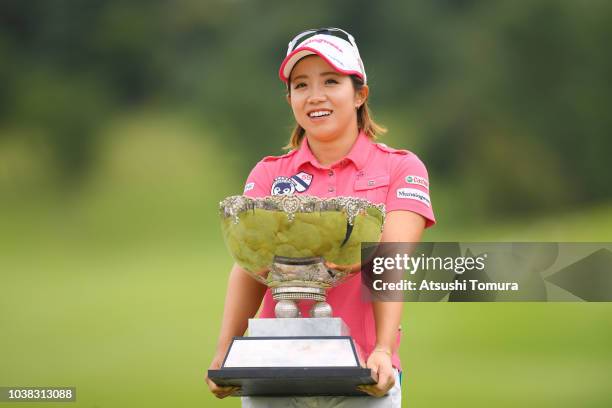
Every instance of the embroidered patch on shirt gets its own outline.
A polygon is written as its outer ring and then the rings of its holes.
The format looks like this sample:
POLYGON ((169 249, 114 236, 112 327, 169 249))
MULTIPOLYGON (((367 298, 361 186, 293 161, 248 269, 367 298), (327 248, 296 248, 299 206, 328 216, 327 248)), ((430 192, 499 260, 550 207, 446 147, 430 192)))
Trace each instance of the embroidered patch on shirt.
POLYGON ((410 175, 406 176, 405 181, 410 184, 415 184, 420 185, 428 189, 429 189, 429 184, 427 179, 414 175, 410 175))
POLYGON ((431 206, 430 202, 430 198, 428 194, 421 191, 417 189, 409 188, 401 188, 397 190, 397 198, 409 199, 421 202, 429 207, 431 206))
POLYGON ((275 178, 271 188, 271 195, 293 195, 296 189, 293 181, 287 177, 281 176, 275 178))
POLYGON ((291 177, 291 181, 294 183, 295 189, 296 191, 301 193, 302 192, 306 191, 309 187, 312 181, 313 177, 312 175, 304 172, 301 172, 291 177))
POLYGON ((255 185, 255 183, 254 182, 250 182, 245 185, 244 190, 243 192, 245 193, 253 189, 255 185))

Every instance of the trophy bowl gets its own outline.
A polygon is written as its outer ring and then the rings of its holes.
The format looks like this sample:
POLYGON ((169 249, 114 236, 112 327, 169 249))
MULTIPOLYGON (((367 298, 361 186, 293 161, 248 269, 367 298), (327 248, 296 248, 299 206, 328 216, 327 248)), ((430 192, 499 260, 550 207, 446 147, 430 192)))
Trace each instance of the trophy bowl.
POLYGON ((331 317, 331 309, 325 301, 326 289, 336 285, 361 270, 361 242, 379 242, 384 223, 385 209, 383 204, 373 204, 364 199, 352 197, 319 198, 312 196, 303 195, 298 196, 271 196, 260 198, 251 198, 244 196, 229 196, 220 203, 220 213, 225 243, 236 262, 255 279, 271 288, 274 299, 278 301, 275 309, 277 317, 297 317, 298 313, 294 300, 308 299, 318 302, 311 310, 311 317, 331 317))

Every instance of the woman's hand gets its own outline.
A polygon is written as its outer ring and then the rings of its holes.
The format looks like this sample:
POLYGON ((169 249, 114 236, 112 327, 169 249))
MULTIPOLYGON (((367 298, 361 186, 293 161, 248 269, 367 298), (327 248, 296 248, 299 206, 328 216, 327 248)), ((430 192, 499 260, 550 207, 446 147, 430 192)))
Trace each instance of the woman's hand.
MULTIPOLYGON (((221 399, 232 395, 240 390, 240 387, 234 386, 219 386, 216 384, 206 375, 205 380, 210 390, 217 398, 221 399)), ((209 369, 219 369, 221 366, 223 360, 223 356, 216 356, 212 361, 209 369)))
POLYGON ((378 380, 377 384, 369 385, 361 385, 356 388, 374 397, 383 397, 395 384, 395 374, 391 360, 391 351, 377 349, 369 355, 366 366, 371 369, 375 377, 378 376, 378 380))
MULTIPOLYGON (((209 369, 220 369, 225 355, 233 337, 243 335, 247 328, 248 319, 254 317, 260 305, 266 290, 266 286, 253 279, 248 273, 235 263, 230 273, 226 293, 222 324, 215 354, 209 369)), ((241 387, 222 387, 218 386, 206 376, 206 381, 209 388, 214 395, 219 398, 224 398, 237 392, 241 387)))

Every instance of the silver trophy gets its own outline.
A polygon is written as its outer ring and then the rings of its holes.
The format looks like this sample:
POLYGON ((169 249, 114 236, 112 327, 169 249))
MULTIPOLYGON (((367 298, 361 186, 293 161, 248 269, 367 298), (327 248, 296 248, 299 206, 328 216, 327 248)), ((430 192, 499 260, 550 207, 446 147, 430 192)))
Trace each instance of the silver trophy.
POLYGON ((276 302, 274 319, 249 319, 249 337, 235 337, 220 370, 209 370, 209 377, 219 385, 241 385, 243 395, 363 395, 355 387, 359 384, 371 384, 377 382, 368 369, 361 367, 358 349, 342 319, 333 317, 333 310, 326 300, 327 289, 340 284, 361 270, 361 242, 379 242, 385 217, 384 205, 353 197, 338 197, 326 199, 310 196, 273 196, 255 199, 243 196, 230 196, 219 204, 225 242, 236 262, 255 279, 269 287, 276 302), (302 300, 313 304, 307 316, 300 316, 298 304, 302 300))

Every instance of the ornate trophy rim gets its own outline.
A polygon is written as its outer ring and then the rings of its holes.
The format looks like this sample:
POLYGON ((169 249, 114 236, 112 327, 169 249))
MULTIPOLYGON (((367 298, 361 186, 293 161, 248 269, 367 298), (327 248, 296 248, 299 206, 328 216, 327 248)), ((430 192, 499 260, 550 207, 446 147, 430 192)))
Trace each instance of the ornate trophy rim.
POLYGON ((322 198, 308 195, 274 196, 269 196, 257 198, 248 197, 243 195, 234 195, 226 198, 219 203, 219 212, 221 217, 226 218, 232 218, 236 225, 239 221, 239 214, 248 211, 252 211, 258 209, 282 212, 286 213, 289 221, 292 221, 297 213, 332 212, 344 211, 347 215, 347 221, 349 225, 353 225, 355 217, 361 212, 371 208, 380 211, 381 215, 381 232, 384 225, 386 215, 385 204, 374 204, 366 199, 348 196, 343 196, 328 198, 322 198))

